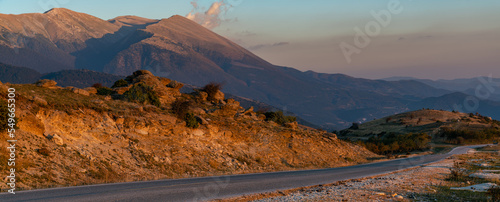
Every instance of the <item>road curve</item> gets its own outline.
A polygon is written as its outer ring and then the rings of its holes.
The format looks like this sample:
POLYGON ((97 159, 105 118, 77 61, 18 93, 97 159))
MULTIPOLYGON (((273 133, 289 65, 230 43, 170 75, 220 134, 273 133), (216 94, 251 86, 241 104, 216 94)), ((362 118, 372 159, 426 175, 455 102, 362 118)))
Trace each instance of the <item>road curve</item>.
POLYGON ((36 190, 18 192, 14 195, 7 193, 0 194, 0 201, 49 201, 53 202, 60 201, 141 201, 202 201, 258 193, 315 185, 332 183, 336 181, 366 177, 396 171, 426 164, 442 160, 452 155, 465 153, 470 149, 485 146, 484 145, 458 147, 446 154, 431 155, 373 163, 346 167, 312 170, 279 172, 226 176, 154 181, 108 184, 36 190))

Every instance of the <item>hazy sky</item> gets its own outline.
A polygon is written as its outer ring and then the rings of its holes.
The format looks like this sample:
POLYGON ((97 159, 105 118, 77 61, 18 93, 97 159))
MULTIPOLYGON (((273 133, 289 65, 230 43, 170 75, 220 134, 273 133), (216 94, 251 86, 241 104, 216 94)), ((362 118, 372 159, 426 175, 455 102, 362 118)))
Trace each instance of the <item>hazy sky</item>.
POLYGON ((139 1, 121 0, 0 0, 0 13, 16 14, 30 12, 42 12, 52 7, 63 7, 96 16, 106 20, 121 15, 134 15, 156 19, 167 18, 175 14, 186 16, 241 45, 274 64, 293 67, 298 69, 329 73, 343 73, 358 77, 379 78, 394 76, 412 76, 422 78, 447 78, 470 77, 493 74, 494 77, 500 77, 500 1, 496 0, 367 0, 362 1, 330 0, 266 0, 196 0, 145 0, 139 1), (381 14, 378 23, 373 13, 381 14), (390 14, 390 20, 385 14, 390 14))

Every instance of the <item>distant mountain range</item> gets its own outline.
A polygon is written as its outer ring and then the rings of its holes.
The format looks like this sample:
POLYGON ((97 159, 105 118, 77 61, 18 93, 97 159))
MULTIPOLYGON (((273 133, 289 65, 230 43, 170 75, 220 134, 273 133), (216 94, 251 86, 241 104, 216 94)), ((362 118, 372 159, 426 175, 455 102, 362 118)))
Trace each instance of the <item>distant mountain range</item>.
MULTIPOLYGON (((60 78, 75 72, 61 70, 85 69, 100 72, 121 76, 128 75, 139 69, 149 70, 158 76, 166 77, 197 86, 202 86, 212 81, 224 83, 224 92, 259 101, 293 113, 312 123, 328 129, 339 129, 349 126, 353 122, 370 120, 388 115, 412 110, 416 107, 436 108, 431 104, 450 99, 446 95, 456 91, 435 86, 419 81, 390 81, 361 79, 339 74, 323 74, 309 71, 303 72, 292 68, 273 65, 233 42, 181 16, 173 16, 167 19, 155 20, 131 16, 118 17, 107 21, 85 14, 58 7, 42 14, 0 15, 0 62, 16 66, 27 67, 44 74, 56 72, 52 78, 60 78), (432 98, 438 100, 428 101, 432 98)), ((86 80, 90 77, 104 78, 107 76, 87 76, 80 78, 74 75, 68 81, 86 80)), ((496 102, 481 104, 481 110, 496 106, 496 102)), ((488 111, 480 113, 500 119, 500 114, 492 114, 488 111)), ((462 97, 454 96, 456 103, 463 102, 462 97)))
POLYGON ((417 81, 439 89, 444 89, 450 91, 458 92, 462 92, 469 95, 476 96, 489 100, 500 101, 500 78, 494 78, 488 77, 482 76, 484 77, 468 78, 446 80, 442 79, 438 80, 423 79, 419 79, 411 77, 393 77, 382 79, 388 81, 417 81))

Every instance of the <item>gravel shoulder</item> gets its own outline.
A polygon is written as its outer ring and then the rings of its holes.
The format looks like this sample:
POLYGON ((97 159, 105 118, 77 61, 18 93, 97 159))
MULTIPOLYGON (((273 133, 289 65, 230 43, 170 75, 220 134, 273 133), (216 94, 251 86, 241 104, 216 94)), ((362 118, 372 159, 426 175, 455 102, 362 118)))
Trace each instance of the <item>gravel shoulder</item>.
MULTIPOLYGON (((415 201, 425 201, 432 200, 433 196, 439 194, 443 187, 457 186, 467 186, 470 184, 464 183, 450 182, 448 178, 450 174, 450 168, 452 168, 455 162, 459 160, 459 156, 453 156, 444 160, 430 164, 387 174, 358 179, 337 182, 330 184, 299 188, 290 190, 285 190, 268 193, 250 195, 227 199, 221 201, 260 201, 264 202, 273 201, 415 201)), ((469 156, 474 154, 465 154, 469 156)))

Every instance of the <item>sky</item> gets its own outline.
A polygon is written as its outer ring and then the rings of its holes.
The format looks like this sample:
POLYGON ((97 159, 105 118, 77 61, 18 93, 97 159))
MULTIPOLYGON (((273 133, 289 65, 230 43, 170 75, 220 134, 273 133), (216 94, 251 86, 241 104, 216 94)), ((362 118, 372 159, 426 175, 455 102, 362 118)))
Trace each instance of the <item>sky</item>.
POLYGON ((158 19, 167 18, 173 15, 181 15, 193 20, 221 35, 230 39, 268 61, 276 65, 292 67, 304 71, 310 70, 325 73, 341 73, 353 76, 374 79, 397 76, 410 76, 420 78, 441 79, 466 78, 491 75, 500 78, 500 0, 376 0, 359 0, 355 1, 335 0, 289 0, 285 1, 267 0, 146 0, 139 1, 125 0, 0 0, 0 13, 13 14, 43 12, 53 7, 62 7, 96 16, 105 20, 124 15, 135 15, 148 18, 158 19))

